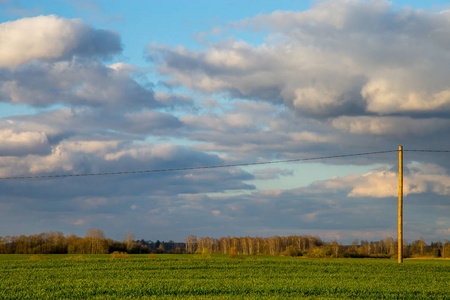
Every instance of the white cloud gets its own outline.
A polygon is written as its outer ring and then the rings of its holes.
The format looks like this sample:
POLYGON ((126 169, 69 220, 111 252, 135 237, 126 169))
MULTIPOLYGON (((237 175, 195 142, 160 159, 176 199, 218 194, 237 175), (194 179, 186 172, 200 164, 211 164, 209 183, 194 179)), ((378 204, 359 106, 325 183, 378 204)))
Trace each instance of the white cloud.
POLYGON ((86 224, 87 221, 83 219, 78 219, 75 221, 71 223, 74 225, 81 226, 86 224))
POLYGON ((15 68, 21 64, 37 60, 43 60, 47 61, 56 60, 67 58, 73 55, 106 56, 119 52, 121 50, 120 41, 118 35, 109 31, 93 29, 91 26, 85 24, 79 19, 67 19, 58 17, 53 15, 19 19, 16 21, 5 22, 0 24, 0 67, 8 67, 15 68))
MULTIPOLYGON (((336 177, 326 181, 313 183, 313 190, 322 188, 333 192, 349 190, 348 197, 370 197, 375 198, 398 197, 398 173, 387 170, 376 170, 365 174, 360 175, 356 174, 340 177, 336 177)), ((403 192, 405 196, 413 194, 433 193, 439 195, 450 195, 450 176, 446 173, 445 169, 433 164, 421 164, 417 165, 410 165, 405 168, 404 183, 403 192)))
POLYGON ((301 109, 305 109, 316 114, 320 114, 324 109, 333 104, 336 99, 339 95, 332 91, 328 91, 324 88, 319 89, 310 87, 306 87, 304 88, 298 88, 294 91, 295 95, 293 102, 294 107, 301 109))
POLYGON ((370 81, 362 88, 361 93, 363 97, 367 100, 367 111, 382 114, 386 114, 398 112, 433 111, 448 111, 450 108, 450 90, 442 90, 434 94, 429 94, 425 91, 419 92, 403 91, 398 88, 392 86, 392 84, 385 79, 379 80, 374 79, 370 81))
POLYGON ((0 129, 0 156, 20 156, 32 153, 35 154, 45 154, 49 152, 50 146, 45 132, 29 131, 16 132, 11 129, 0 129))
MULTIPOLYGON (((376 198, 389 197, 395 197, 398 193, 398 174, 391 172, 385 172, 378 172, 366 174, 351 182, 346 182, 353 185, 352 189, 348 195, 348 196, 353 197, 372 197, 376 198)), ((405 195, 409 192, 405 191, 405 195)))
POLYGON ((101 154, 106 153, 117 148, 119 143, 118 141, 73 141, 65 143, 65 147, 68 151, 88 153, 97 153, 101 154))
MULTIPOLYGON (((56 172, 64 174, 73 171, 77 172, 95 169, 95 166, 86 167, 89 163, 89 159, 97 158, 116 149, 118 144, 116 141, 74 141, 66 140, 51 148, 47 145, 51 149, 43 154, 37 155, 28 149, 22 151, 29 150, 21 156, 19 150, 11 156, 0 156, 0 172, 3 177, 9 176, 32 175, 42 175, 56 172)), ((26 136, 28 144, 31 140, 26 136)))
POLYGON ((131 73, 135 72, 139 70, 139 68, 135 66, 121 62, 117 62, 113 64, 108 66, 110 68, 116 71, 116 72, 123 73, 127 76, 130 72, 131 73))
POLYGON ((74 161, 71 156, 70 152, 66 151, 65 147, 61 145, 54 148, 52 151, 51 155, 46 156, 42 157, 27 156, 28 169, 27 171, 33 174, 43 174, 58 171, 65 173, 69 171, 73 171, 74 167, 74 161))
POLYGON ((162 144, 160 145, 141 147, 119 151, 120 152, 110 153, 105 156, 105 160, 117 160, 125 156, 127 157, 131 157, 135 159, 145 160, 146 159, 152 158, 168 160, 175 155, 178 149, 176 145, 170 144, 162 144))

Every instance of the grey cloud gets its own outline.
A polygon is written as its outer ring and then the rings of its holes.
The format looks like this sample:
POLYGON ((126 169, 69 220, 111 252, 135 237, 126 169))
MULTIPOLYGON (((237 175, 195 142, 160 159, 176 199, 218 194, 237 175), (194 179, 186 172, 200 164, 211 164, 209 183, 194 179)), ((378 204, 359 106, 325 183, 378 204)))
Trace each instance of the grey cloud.
POLYGON ((125 115, 125 119, 124 126, 117 127, 117 130, 141 134, 150 134, 162 136, 174 131, 174 130, 182 126, 181 122, 177 118, 172 115, 166 114, 161 112, 153 111, 142 111, 137 113, 130 113, 125 115))
POLYGON ((262 180, 278 179, 281 176, 292 176, 293 174, 293 170, 283 170, 279 168, 270 168, 268 169, 258 170, 254 172, 255 178, 255 179, 262 180))
MULTIPOLYGON (((376 200, 365 197, 346 197, 347 191, 334 191, 321 185, 313 185, 302 189, 282 191, 261 191, 248 196, 229 197, 217 200, 219 204, 212 208, 222 211, 220 216, 234 218, 236 226, 227 229, 239 231, 239 224, 246 222, 255 226, 242 226, 251 232, 257 228, 261 228, 260 232, 285 229, 289 232, 307 232, 311 230, 322 231, 330 231, 335 230, 345 235, 345 231, 355 231, 355 224, 357 224, 360 239, 367 232, 374 230, 385 233, 371 238, 376 239, 392 236, 396 229, 396 217, 395 196, 376 200)), ((405 206, 410 214, 405 220, 405 229, 407 233, 407 239, 417 238, 427 233, 415 220, 424 220, 428 216, 435 221, 427 224, 435 232, 448 228, 448 222, 441 222, 448 212, 449 204, 445 197, 432 193, 422 193, 405 196, 405 206), (427 210, 423 210, 425 198, 427 210)), ((443 239, 445 235, 434 234, 434 238, 443 239)), ((352 236, 344 238, 351 242, 352 236)))
MULTIPOLYGON (((450 145, 447 119, 443 118, 392 116, 344 116, 323 121, 299 117, 296 113, 281 106, 266 102, 236 101, 233 104, 221 109, 220 113, 211 113, 196 115, 189 115, 179 118, 184 123, 181 131, 191 140, 203 143, 196 144, 195 149, 222 153, 223 157, 230 161, 245 162, 265 161, 296 158, 308 158, 324 156, 384 150, 397 150, 399 145, 404 145, 406 149, 447 149, 450 145), (232 122, 236 116, 240 122, 232 122)), ((396 164, 397 155, 389 154, 326 160, 320 161, 325 164, 362 165, 379 163, 396 164)), ((426 162, 450 166, 444 155, 440 155, 408 152, 405 157, 410 161, 426 162)))
POLYGON ((335 135, 329 131, 328 127, 309 120, 297 117, 295 113, 275 104, 244 101, 237 101, 228 109, 222 109, 221 113, 212 113, 197 115, 189 115, 179 118, 184 125, 183 130, 189 139, 204 142, 195 146, 198 150, 209 151, 216 151, 224 153, 229 160, 238 161, 252 161, 260 159, 266 160, 270 159, 297 158, 301 155, 317 156, 317 153, 322 147, 324 151, 329 151, 338 141, 335 135))
POLYGON ((332 123, 334 127, 355 134, 365 134, 399 136, 397 137, 408 136, 415 136, 420 137, 443 133, 450 127, 450 122, 448 119, 440 118, 422 118, 400 117, 376 117, 366 116, 350 117, 345 116, 334 119, 332 123))
POLYGON ((114 65, 110 67, 105 66, 97 61, 77 59, 70 61, 25 65, 13 71, 0 68, 0 100, 4 102, 27 104, 34 106, 48 106, 59 103, 77 106, 84 106, 101 107, 105 109, 120 108, 128 111, 156 105, 153 95, 153 91, 145 88, 128 75, 128 72, 122 70, 123 66, 114 65))
POLYGON ((248 54, 247 46, 237 42, 231 42, 226 45, 216 45, 207 53, 198 53, 169 49, 164 49, 159 52, 164 57, 159 69, 161 73, 172 76, 171 84, 182 84, 189 88, 197 89, 207 93, 226 92, 233 97, 278 101, 282 100, 288 105, 295 108, 303 114, 320 117, 344 114, 355 114, 363 112, 365 104, 359 92, 366 80, 362 74, 348 74, 350 66, 332 55, 329 59, 332 64, 314 54, 302 49, 297 52, 285 53, 289 45, 262 46, 251 50, 248 54), (230 57, 236 57, 237 62, 229 61, 230 57))
POLYGON ((119 35, 108 30, 92 29, 94 28, 85 27, 82 34, 78 44, 73 50, 72 55, 78 55, 88 57, 94 57, 99 56, 105 58, 109 58, 113 55, 117 53, 121 52, 122 48, 120 39, 119 35))
MULTIPOLYGON (((140 178, 121 178, 118 182, 116 178, 96 179, 78 179, 70 183, 74 188, 70 188, 69 182, 59 181, 62 189, 69 188, 65 193, 55 193, 45 201, 39 197, 34 200, 16 197, 13 205, 8 207, 8 212, 18 210, 25 217, 32 208, 34 216, 45 220, 44 216, 51 206, 57 211, 61 219, 55 220, 59 228, 67 228, 71 233, 77 228, 64 222, 84 221, 83 225, 79 225, 82 234, 95 224, 99 224, 109 236, 113 237, 124 228, 137 222, 142 226, 133 230, 135 234, 148 238, 168 238, 183 240, 188 234, 195 234, 200 236, 255 235, 269 236, 275 234, 311 234, 330 239, 337 237, 339 241, 348 242, 366 237, 375 240, 395 235, 396 225, 396 213, 395 198, 374 199, 362 197, 358 198, 348 198, 343 192, 332 192, 313 186, 301 189, 282 191, 263 191, 232 196, 209 196, 202 194, 167 194, 168 188, 161 194, 161 184, 167 184, 171 180, 161 180, 153 176, 140 178), (96 194, 92 190, 111 187, 116 196, 101 200, 108 194, 100 189, 96 194), (133 191, 141 184, 149 186, 140 195, 133 195, 133 191), (122 185, 127 187, 128 193, 122 193, 126 190, 112 186, 122 185), (80 192, 85 196, 81 198, 75 192, 76 188, 81 188, 80 192), (131 209, 134 204, 138 209, 131 209), (139 184, 132 184, 137 180, 139 184)), ((410 240, 418 239, 421 235, 437 240, 445 238, 445 231, 448 227, 447 217, 448 205, 444 197, 431 194, 409 195, 405 199, 405 239, 410 240), (423 224, 420 220, 436 220, 423 224), (425 206, 422 199, 428 199, 425 206)), ((23 219, 24 223, 38 221, 33 219, 23 219)), ((218 181, 214 180, 204 182, 205 186, 218 181)), ((12 186, 8 186, 4 191, 13 191, 12 186)), ((0 222, 9 220, 6 215, 0 222)), ((43 183, 32 183, 32 187, 43 183)), ((166 185, 172 189, 177 185, 166 185)), ((206 178, 214 173, 204 174, 206 178)))
POLYGON ((193 100, 191 96, 180 94, 174 94, 162 92, 158 92, 156 93, 155 94, 155 99, 161 106, 170 107, 185 106, 189 106, 193 105, 193 100))
MULTIPOLYGON (((330 236, 323 236, 324 232, 334 232, 340 241, 350 242, 357 238, 361 239, 369 235, 372 240, 382 239, 395 235, 396 227, 396 209, 392 205, 392 199, 383 199, 375 202, 367 198, 350 199, 341 193, 330 193, 322 191, 314 195, 305 194, 299 190, 292 190, 279 193, 257 192, 250 195, 246 194, 235 196, 210 196, 194 195, 184 199, 180 197, 168 203, 162 201, 157 204, 158 209, 150 214, 149 219, 158 217, 167 220, 167 226, 172 226, 175 231, 181 230, 185 236, 189 230, 200 236, 219 236, 228 235, 245 236, 283 234, 309 234, 314 233, 328 239, 334 238, 330 236)), ((424 215, 419 216, 423 206, 410 202, 404 206, 410 214, 405 219, 405 238, 409 240, 416 239, 421 235, 429 234, 414 218, 423 219, 424 215)), ((445 211, 433 203, 426 212, 427 217, 434 215, 439 221, 446 215, 445 211)), ((447 225, 437 221, 427 224, 433 233, 433 238, 438 239, 443 239, 444 235, 435 233, 447 225)), ((424 195, 424 197, 432 197, 439 201, 437 196, 424 195)))
MULTIPOLYGON (((119 197, 126 199, 130 197, 148 197, 155 194, 161 197, 171 197, 181 194, 220 192, 231 190, 251 190, 256 187, 242 182, 255 178, 250 174, 237 168, 223 168, 211 170, 186 170, 102 176, 73 177, 46 179, 1 180, 0 185, 8 191, 0 197, 0 203, 9 203, 10 199, 16 199, 17 205, 26 205, 30 201, 34 201, 29 208, 38 207, 45 210, 51 207, 61 210, 75 210, 84 209, 77 206, 79 197, 98 199, 102 198, 113 199, 119 197)), ((27 175, 77 174, 130 171, 162 170, 208 166, 223 164, 222 160, 214 155, 210 155, 187 148, 170 144, 160 145, 119 143, 112 141, 64 141, 47 156, 34 156, 30 155, 22 158, 0 158, 0 167, 1 177, 27 175)))
POLYGON ((40 113, 35 115, 17 116, 9 117, 7 122, 3 122, 3 126, 0 127, 32 132, 43 132, 46 136, 52 145, 57 145, 62 141, 66 139, 80 139, 87 141, 94 139, 125 141, 129 141, 135 139, 143 139, 149 135, 160 136, 166 136, 175 135, 182 125, 180 121, 172 115, 157 111, 147 110, 125 113, 121 112, 105 111, 101 109, 86 109, 88 108, 77 109, 63 108, 40 113))

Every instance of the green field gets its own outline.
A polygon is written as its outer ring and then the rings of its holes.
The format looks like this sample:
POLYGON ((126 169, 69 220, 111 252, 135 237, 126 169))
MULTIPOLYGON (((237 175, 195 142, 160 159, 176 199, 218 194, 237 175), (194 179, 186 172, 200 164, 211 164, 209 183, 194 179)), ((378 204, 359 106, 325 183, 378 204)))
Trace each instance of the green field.
POLYGON ((337 259, 317 260, 300 258, 251 256, 240 259, 230 259, 226 256, 212 256, 206 259, 199 256, 189 255, 161 255, 150 257, 146 255, 132 255, 127 259, 112 259, 107 255, 85 255, 81 257, 66 255, 51 255, 35 257, 30 260, 31 255, 0 255, 0 299, 151 299, 196 298, 256 299, 265 298, 279 299, 288 298, 321 299, 450 299, 450 260, 406 260, 401 266, 394 260, 358 259, 337 259))

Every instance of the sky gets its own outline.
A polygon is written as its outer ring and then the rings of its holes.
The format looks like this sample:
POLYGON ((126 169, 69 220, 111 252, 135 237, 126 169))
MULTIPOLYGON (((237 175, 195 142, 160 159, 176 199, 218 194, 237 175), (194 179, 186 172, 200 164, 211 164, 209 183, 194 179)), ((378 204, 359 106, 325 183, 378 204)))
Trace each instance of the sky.
MULTIPOLYGON (((169 1, 0 0, 0 178, 160 170, 281 161, 384 151, 391 152, 307 161, 137 174, 26 179, 0 179, 0 236, 31 234, 54 231, 84 236, 89 228, 100 228, 109 239, 122 240, 132 231, 138 239, 183 241, 189 235, 217 237, 234 236, 313 235, 328 241, 378 240, 397 236, 398 145, 407 150, 450 150, 450 5, 445 1, 397 1, 374 0, 284 1, 225 0, 209 1, 169 1)), ((408 243, 423 237, 427 242, 450 239, 450 152, 404 152, 404 238, 408 243)))

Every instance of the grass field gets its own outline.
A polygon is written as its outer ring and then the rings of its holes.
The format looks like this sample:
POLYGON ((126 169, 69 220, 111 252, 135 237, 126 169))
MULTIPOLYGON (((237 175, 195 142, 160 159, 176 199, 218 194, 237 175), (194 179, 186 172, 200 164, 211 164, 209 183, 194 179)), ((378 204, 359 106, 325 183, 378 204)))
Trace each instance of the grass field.
POLYGON ((41 256, 21 255, 0 255, 0 299, 156 299, 190 298, 195 299, 251 299, 270 298, 274 299, 293 298, 316 299, 450 299, 450 260, 406 260, 401 266, 394 260, 354 259, 333 259, 321 260, 281 257, 245 257, 241 259, 230 259, 226 256, 214 255, 206 259, 192 255, 161 255, 150 257, 146 255, 132 255, 127 259, 112 259, 107 255, 53 255, 41 256))

